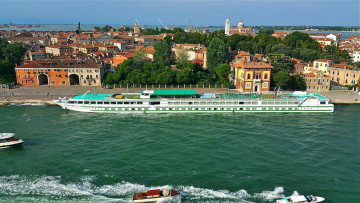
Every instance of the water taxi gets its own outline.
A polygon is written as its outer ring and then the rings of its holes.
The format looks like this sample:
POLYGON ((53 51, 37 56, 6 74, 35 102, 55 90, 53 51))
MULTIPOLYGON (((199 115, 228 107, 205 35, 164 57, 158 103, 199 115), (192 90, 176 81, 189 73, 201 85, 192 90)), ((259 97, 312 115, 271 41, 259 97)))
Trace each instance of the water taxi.
POLYGON ((10 147, 19 146, 23 143, 23 140, 12 137, 16 134, 12 133, 0 133, 0 148, 6 148, 10 147))
POLYGON ((104 94, 88 94, 88 92, 82 95, 77 95, 69 99, 65 98, 53 101, 64 109, 83 112, 100 113, 241 113, 245 112, 249 113, 264 112, 280 112, 284 113, 293 112, 334 112, 334 106, 328 98, 316 93, 297 92, 286 94, 277 95, 271 94, 259 94, 253 93, 245 94, 235 93, 213 94, 197 94, 195 90, 145 90, 138 93, 104 94))
POLYGON ((280 200, 277 200, 276 203, 310 203, 308 202, 314 203, 321 202, 325 200, 325 198, 311 195, 306 196, 300 195, 296 195, 288 197, 287 197, 280 200))
POLYGON ((138 202, 152 202, 163 201, 167 201, 173 198, 178 195, 179 195, 179 192, 176 190, 172 190, 165 188, 163 189, 161 189, 149 190, 145 192, 143 192, 135 193, 133 196, 133 202, 137 203, 138 202))

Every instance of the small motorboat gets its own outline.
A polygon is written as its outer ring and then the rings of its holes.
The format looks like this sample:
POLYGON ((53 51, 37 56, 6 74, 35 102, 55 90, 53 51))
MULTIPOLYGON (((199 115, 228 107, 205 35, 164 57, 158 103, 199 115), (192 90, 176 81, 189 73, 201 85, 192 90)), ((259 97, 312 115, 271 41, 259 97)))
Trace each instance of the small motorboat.
POLYGON ((321 202, 325 200, 325 198, 311 195, 306 196, 302 195, 293 195, 295 196, 286 197, 280 200, 277 200, 276 203, 306 203, 310 202, 314 203, 321 202))
POLYGON ((171 190, 166 188, 162 189, 159 189, 149 190, 145 192, 143 192, 135 193, 133 196, 133 202, 156 202, 162 200, 169 200, 173 198, 178 195, 179 195, 179 191, 175 190, 171 190))
POLYGON ((23 143, 23 140, 12 137, 16 134, 12 133, 0 133, 0 148, 6 148, 10 147, 19 146, 23 143))

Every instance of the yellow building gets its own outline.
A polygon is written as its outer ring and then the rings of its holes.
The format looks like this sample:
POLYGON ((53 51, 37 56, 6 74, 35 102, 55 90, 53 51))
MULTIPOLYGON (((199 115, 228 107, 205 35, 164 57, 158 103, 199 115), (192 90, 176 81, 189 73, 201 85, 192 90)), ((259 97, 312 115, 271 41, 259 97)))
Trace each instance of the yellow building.
POLYGON ((255 92, 259 93, 264 92, 269 92, 270 88, 270 84, 271 70, 273 67, 270 65, 262 62, 246 61, 241 61, 243 62, 236 63, 231 66, 235 69, 235 85, 236 89, 240 89, 240 91, 245 92, 255 92))

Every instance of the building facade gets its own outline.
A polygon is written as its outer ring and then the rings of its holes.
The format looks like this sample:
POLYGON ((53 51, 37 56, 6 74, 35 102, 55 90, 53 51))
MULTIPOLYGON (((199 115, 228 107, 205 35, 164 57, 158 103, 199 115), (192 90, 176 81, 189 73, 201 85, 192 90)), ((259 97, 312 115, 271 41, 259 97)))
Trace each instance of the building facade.
POLYGON ((231 66, 235 69, 235 84, 236 89, 238 89, 242 92, 255 92, 260 93, 265 92, 269 92, 270 88, 270 82, 272 66, 268 64, 262 62, 246 61, 241 61, 243 62, 236 63, 231 66))
POLYGON ((15 67, 17 83, 24 86, 38 86, 42 85, 53 86, 67 86, 71 85, 90 86, 101 86, 102 77, 104 72, 101 65, 94 63, 96 62, 91 60, 83 61, 73 60, 51 59, 46 60, 39 60, 30 62, 20 66, 15 67))
POLYGON ((314 70, 314 72, 312 72, 304 74, 306 83, 306 91, 313 92, 329 91, 330 89, 330 85, 331 79, 330 77, 325 75, 322 71, 318 71, 314 70))

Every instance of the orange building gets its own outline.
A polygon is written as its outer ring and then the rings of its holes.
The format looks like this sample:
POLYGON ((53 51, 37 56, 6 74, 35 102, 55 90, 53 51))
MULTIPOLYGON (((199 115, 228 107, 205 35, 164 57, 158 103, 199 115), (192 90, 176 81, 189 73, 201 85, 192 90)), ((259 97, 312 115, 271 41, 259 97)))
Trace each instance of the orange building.
POLYGON ((123 63, 125 60, 133 58, 135 54, 133 53, 126 53, 124 54, 118 55, 114 57, 113 58, 113 63, 114 67, 117 67, 117 65, 123 63))
POLYGON ((243 62, 236 63, 231 66, 235 69, 235 85, 236 89, 240 89, 240 91, 245 92, 257 92, 259 93, 264 92, 268 92, 270 89, 270 85, 271 69, 274 68, 270 65, 262 62, 246 61, 241 61, 243 62))
POLYGON ((97 86, 101 85, 101 80, 104 71, 102 70, 101 65, 97 64, 94 60, 80 61, 71 59, 67 60, 59 59, 46 59, 44 60, 40 60, 27 62, 20 66, 15 67, 16 77, 18 84, 26 86, 37 86, 41 85, 58 86, 80 85, 83 86, 97 86))

